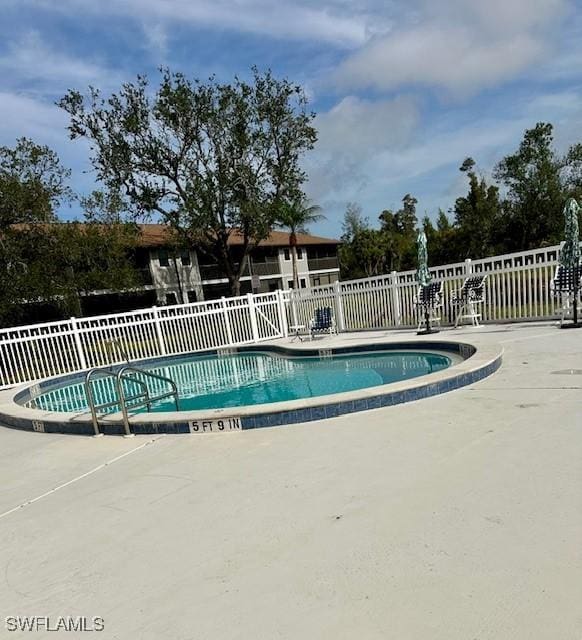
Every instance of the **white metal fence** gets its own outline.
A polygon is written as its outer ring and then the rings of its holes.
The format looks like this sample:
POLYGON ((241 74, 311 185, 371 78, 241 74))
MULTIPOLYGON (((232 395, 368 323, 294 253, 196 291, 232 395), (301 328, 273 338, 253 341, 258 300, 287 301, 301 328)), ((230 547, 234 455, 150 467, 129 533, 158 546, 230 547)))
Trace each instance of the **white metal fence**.
POLYGON ((282 294, 277 292, 197 303, 138 310, 127 313, 97 316, 0 330, 0 388, 23 382, 36 380, 55 375, 124 362, 124 352, 132 360, 200 351, 239 344, 249 344, 284 336, 286 332, 282 294))
MULTIPOLYGON (((553 296, 550 285, 558 262, 559 245, 547 248, 451 264, 430 268, 433 279, 443 282, 444 304, 442 311, 442 320, 445 324, 454 322, 455 309, 451 306, 452 292, 462 286, 464 279, 472 274, 486 274, 485 291, 485 301, 481 309, 483 322, 497 322, 557 318, 560 302, 553 296)), ((288 325, 308 325, 317 307, 329 306, 333 308, 339 331, 415 326, 418 321, 418 312, 413 302, 418 287, 415 270, 403 272, 396 272, 372 278, 338 282, 330 285, 293 292, 284 292, 285 305, 288 325)))
MULTIPOLYGON (((98 316, 0 330, 0 388, 23 382, 124 361, 118 345, 122 345, 131 360, 192 352, 241 344, 249 344, 286 336, 291 326, 303 325, 307 330, 317 307, 332 307, 340 331, 414 326, 418 320, 413 301, 418 286, 413 270, 297 291, 283 291, 189 304, 139 310, 127 313, 98 316)), ((488 322, 557 318, 559 302, 553 298, 550 285, 558 260, 559 246, 542 249, 435 267, 430 270, 434 278, 443 282, 445 303, 442 315, 443 323, 454 322, 454 311, 450 304, 451 292, 461 286, 465 278, 471 274, 487 274, 482 320, 488 322)))

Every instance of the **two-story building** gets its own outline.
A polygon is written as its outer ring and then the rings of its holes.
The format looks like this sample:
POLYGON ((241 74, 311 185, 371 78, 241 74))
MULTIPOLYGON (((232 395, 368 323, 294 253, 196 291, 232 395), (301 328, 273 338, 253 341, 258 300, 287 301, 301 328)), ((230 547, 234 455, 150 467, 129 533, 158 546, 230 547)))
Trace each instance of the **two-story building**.
MULTIPOLYGON (((144 289, 155 291, 157 304, 172 304, 213 299, 230 295, 228 280, 217 262, 194 246, 189 250, 177 251, 172 249, 171 233, 167 226, 160 224, 140 225, 140 264, 147 279, 146 262, 149 269, 149 281, 144 283, 144 289)), ((260 293, 293 287, 293 270, 289 234, 281 231, 273 231, 268 238, 252 249, 241 278, 241 293, 256 292, 260 293)), ((301 288, 331 284, 339 279, 338 240, 319 237, 307 234, 297 234, 297 259, 299 283, 301 288)), ((242 257, 242 237, 232 233, 230 243, 236 261, 237 249, 242 257)))

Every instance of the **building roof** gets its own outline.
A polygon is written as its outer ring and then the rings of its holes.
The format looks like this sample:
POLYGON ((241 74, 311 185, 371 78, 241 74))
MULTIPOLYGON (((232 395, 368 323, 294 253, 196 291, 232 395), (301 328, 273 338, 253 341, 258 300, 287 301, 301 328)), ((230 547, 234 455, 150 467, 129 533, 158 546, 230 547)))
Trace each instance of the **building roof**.
MULTIPOLYGON (((168 225, 151 223, 149 224, 139 224, 140 234, 138 241, 139 246, 150 248, 161 247, 171 244, 172 234, 172 229, 168 225)), ((308 234, 296 233, 297 245, 301 246, 314 245, 337 245, 341 243, 340 240, 321 237, 308 234)), ((289 233, 281 231, 273 230, 267 239, 260 242, 257 246, 264 247, 282 247, 289 246, 289 233)), ((243 242, 243 238, 241 234, 237 232, 233 232, 230 236, 229 241, 229 245, 234 246, 240 246, 243 242)), ((29 222, 11 225, 16 229, 24 229, 30 226, 29 222)), ((60 223, 41 223, 47 226, 60 223)))
MULTIPOLYGON (((163 246, 168 243, 171 238, 172 231, 169 226, 162 224, 140 224, 141 236, 140 234, 139 244, 144 247, 158 247, 163 246)), ((296 233, 298 246, 317 245, 336 245, 340 244, 340 240, 321 237, 308 234, 296 233)), ((260 242, 258 246, 263 247, 282 247, 289 246, 289 233, 286 232, 273 230, 267 239, 260 242)), ((241 233, 235 232, 230 235, 229 242, 231 246, 240 246, 244 242, 241 233)))

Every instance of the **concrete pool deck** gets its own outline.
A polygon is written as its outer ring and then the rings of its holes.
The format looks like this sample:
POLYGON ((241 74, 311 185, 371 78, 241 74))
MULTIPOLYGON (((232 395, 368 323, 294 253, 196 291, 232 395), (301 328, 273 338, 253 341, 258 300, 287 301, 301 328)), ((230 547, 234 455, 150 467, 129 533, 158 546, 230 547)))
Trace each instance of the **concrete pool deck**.
MULTIPOLYGON (((67 616, 103 617, 105 628, 97 637, 128 639, 356 639, 369 640, 581 639, 582 628, 582 374, 582 331, 561 331, 548 322, 441 331, 440 338, 501 345, 505 349, 502 368, 484 380, 455 391, 406 404, 304 424, 198 437, 173 435, 91 438, 0 429, 0 568, 2 572, 0 637, 86 637, 85 633, 6 632, 5 616, 67 616)), ((318 339, 321 346, 365 340, 399 340, 416 335, 410 331, 379 332, 318 339)))

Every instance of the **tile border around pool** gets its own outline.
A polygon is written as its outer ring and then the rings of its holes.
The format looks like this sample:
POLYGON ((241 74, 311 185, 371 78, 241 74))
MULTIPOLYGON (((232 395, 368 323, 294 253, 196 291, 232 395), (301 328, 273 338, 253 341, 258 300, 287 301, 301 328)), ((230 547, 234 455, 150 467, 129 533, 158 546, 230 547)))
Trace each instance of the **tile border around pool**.
POLYGON ((405 403, 445 393, 474 383, 492 374, 500 368, 502 361, 501 354, 497 359, 476 371, 462 374, 442 381, 405 390, 375 395, 369 398, 363 398, 352 401, 340 401, 303 410, 277 412, 261 414, 261 424, 256 424, 256 417, 243 417, 242 422, 242 429, 260 428, 309 422, 364 411, 405 403))
MULTIPOLYGON (((494 373, 501 366, 503 350, 499 347, 477 348, 470 344, 458 342, 408 340, 395 343, 362 344, 331 348, 332 354, 359 353, 366 351, 410 349, 414 348, 472 354, 465 361, 448 369, 430 375, 432 379, 423 383, 424 377, 411 379, 402 383, 392 383, 385 393, 379 392, 381 387, 365 389, 341 394, 342 398, 334 401, 334 396, 323 396, 319 402, 317 398, 309 398, 310 406, 287 408, 272 411, 268 405, 257 407, 246 407, 240 411, 233 409, 232 413, 241 414, 241 430, 288 425, 322 420, 352 413, 386 407, 413 401, 448 392, 474 383, 494 373)), ((82 435, 94 435, 91 421, 64 413, 53 413, 25 408, 18 404, 29 400, 32 387, 47 390, 83 375, 83 373, 74 373, 42 381, 12 390, 10 403, 0 402, 0 423, 9 427, 23 430, 82 435)), ((199 420, 220 418, 219 412, 214 412, 206 418, 198 415, 192 417, 189 412, 149 414, 146 421, 143 415, 133 416, 129 421, 134 434, 171 434, 190 433, 189 420, 195 419, 199 420)), ((289 348, 278 345, 245 345, 232 349, 236 352, 254 351, 271 352, 291 356, 319 355, 319 349, 289 348)), ((101 431, 106 435, 119 435, 124 432, 120 421, 108 418, 100 421, 101 431)), ((164 357, 144 360, 137 363, 150 365, 168 359, 164 357)), ((201 356, 213 356, 221 350, 212 350, 197 354, 201 356)), ((190 357, 190 353, 171 358, 177 360, 190 357)))

